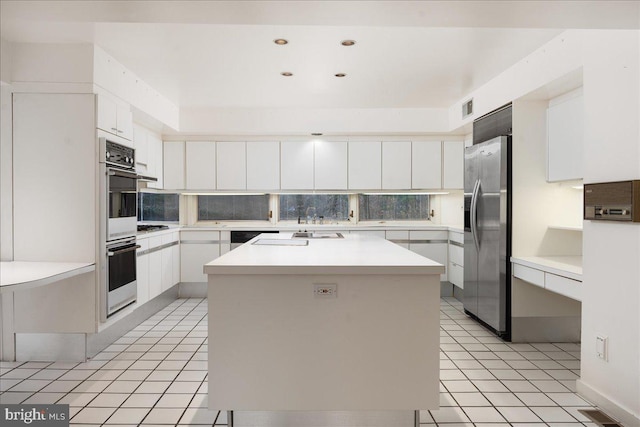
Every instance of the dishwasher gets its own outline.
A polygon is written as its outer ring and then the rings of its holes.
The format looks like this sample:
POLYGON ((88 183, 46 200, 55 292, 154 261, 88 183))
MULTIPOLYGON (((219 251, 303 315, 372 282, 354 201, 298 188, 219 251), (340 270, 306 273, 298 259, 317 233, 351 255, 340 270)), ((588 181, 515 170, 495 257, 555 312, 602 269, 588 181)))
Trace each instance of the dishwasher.
POLYGON ((279 233, 279 230, 267 230, 269 231, 264 230, 264 231, 230 231, 231 246, 231 250, 232 250, 247 242, 260 234, 265 233, 279 233))

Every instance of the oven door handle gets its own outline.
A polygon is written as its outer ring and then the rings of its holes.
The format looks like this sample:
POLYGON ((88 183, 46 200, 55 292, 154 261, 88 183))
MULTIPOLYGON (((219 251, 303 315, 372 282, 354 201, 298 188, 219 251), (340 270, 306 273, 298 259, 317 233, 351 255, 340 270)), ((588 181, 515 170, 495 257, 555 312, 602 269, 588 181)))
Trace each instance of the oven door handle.
POLYGON ((134 172, 127 171, 109 168, 107 173, 111 176, 118 176, 127 178, 138 179, 138 175, 134 172))
POLYGON ((127 247, 128 248, 113 251, 109 251, 107 252, 107 256, 111 257, 111 256, 137 250, 138 249, 142 247, 139 245, 133 245, 135 246, 127 247))

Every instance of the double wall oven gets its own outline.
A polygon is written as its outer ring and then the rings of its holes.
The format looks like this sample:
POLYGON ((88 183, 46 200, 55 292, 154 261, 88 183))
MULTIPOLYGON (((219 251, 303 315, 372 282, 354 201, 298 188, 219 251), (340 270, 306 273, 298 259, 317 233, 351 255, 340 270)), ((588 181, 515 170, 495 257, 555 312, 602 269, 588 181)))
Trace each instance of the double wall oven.
POLYGON ((137 221, 137 182, 139 177, 135 172, 135 149, 104 138, 100 138, 101 206, 102 213, 101 227, 102 275, 101 280, 103 284, 102 289, 101 316, 103 320, 125 307, 135 302, 137 297, 136 258, 136 249, 140 246, 136 245, 137 221))

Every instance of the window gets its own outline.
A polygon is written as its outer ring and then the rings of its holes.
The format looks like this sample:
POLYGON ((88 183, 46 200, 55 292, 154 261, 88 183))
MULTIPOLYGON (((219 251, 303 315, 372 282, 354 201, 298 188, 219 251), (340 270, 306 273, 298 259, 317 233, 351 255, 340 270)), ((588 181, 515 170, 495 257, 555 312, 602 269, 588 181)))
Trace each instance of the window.
POLYGON ((198 198, 198 221, 209 221, 213 220, 217 221, 232 220, 268 220, 269 216, 269 195, 200 195, 198 198))
POLYGON ((179 221, 179 194, 168 194, 152 193, 138 192, 138 221, 154 221, 175 222, 179 221))
POLYGON ((372 220, 429 220, 429 195, 364 195, 362 194, 358 196, 359 210, 359 220, 363 221, 372 220))
POLYGON ((345 194, 282 194, 279 199, 280 205, 280 220, 297 220, 300 216, 301 220, 307 218, 312 219, 315 215, 317 218, 324 217, 325 220, 338 221, 346 220, 349 208, 349 197, 345 194))

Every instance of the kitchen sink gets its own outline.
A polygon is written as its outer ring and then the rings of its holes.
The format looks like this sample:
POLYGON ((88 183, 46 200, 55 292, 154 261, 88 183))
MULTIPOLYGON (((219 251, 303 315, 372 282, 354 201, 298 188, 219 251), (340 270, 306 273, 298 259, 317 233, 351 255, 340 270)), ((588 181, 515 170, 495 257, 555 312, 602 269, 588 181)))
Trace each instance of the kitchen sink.
POLYGON ((296 232, 292 234, 292 238, 320 239, 331 238, 345 238, 341 233, 331 232, 296 232))

